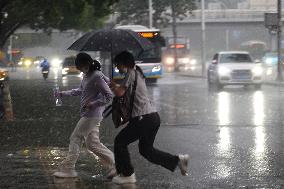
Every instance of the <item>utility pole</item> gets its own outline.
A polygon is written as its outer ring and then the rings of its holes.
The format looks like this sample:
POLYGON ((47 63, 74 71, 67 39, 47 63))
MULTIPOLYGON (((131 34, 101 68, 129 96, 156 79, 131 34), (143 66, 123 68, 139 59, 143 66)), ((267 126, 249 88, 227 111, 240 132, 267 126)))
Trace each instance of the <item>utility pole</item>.
POLYGON ((9 60, 11 63, 13 59, 12 56, 12 45, 13 39, 13 35, 10 35, 9 42, 8 50, 9 56, 9 60))
POLYGON ((281 37, 282 33, 282 29, 281 12, 282 11, 281 4, 281 0, 278 0, 277 3, 277 19, 278 23, 277 28, 277 49, 278 61, 277 72, 278 70, 277 79, 279 81, 283 81, 282 73, 281 56, 281 47, 282 35, 281 37))
POLYGON ((174 0, 171 0, 171 4, 172 16, 172 29, 173 35, 174 51, 174 67, 175 71, 179 71, 178 64, 177 51, 176 47, 177 41, 177 36, 176 21, 176 9, 174 0))
POLYGON ((152 19, 153 15, 152 0, 150 0, 148 1, 149 5, 149 28, 152 28, 153 26, 153 17, 152 19))
POLYGON ((203 57, 201 57, 202 63, 202 73, 201 73, 203 77, 205 77, 205 73, 206 61, 206 51, 205 42, 206 38, 205 31, 205 16, 204 12, 205 6, 204 0, 201 0, 201 22, 202 38, 201 56, 203 57))
POLYGON ((226 31, 226 50, 228 51, 230 47, 229 46, 229 36, 230 32, 229 29, 226 29, 225 33, 226 31))

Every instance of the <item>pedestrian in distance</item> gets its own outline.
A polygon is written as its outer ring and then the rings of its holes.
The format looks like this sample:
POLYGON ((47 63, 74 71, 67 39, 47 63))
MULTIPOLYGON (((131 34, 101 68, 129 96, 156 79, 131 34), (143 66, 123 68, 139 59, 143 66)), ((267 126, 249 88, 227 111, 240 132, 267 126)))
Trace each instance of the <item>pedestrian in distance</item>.
MULTIPOLYGON (((160 125, 160 118, 155 108, 148 97, 144 74, 140 67, 135 64, 133 55, 129 52, 123 51, 114 58, 115 64, 121 74, 125 74, 125 77, 120 85, 111 80, 110 86, 112 90, 117 97, 124 97, 126 102, 129 103, 135 81, 135 78, 137 78, 136 87, 132 109, 132 114, 129 122, 118 134, 115 138, 114 145, 114 154, 116 165, 117 175, 112 180, 112 182, 117 184, 134 183, 136 182, 135 172, 130 160, 130 156, 128 150, 128 145, 139 139, 139 151, 142 156, 152 163, 159 165, 173 172, 178 167, 184 176, 188 175, 187 171, 188 167, 189 156, 187 154, 181 155, 174 155, 157 149, 153 147, 153 144, 160 125), (136 73, 137 77, 135 77, 136 73)), ((126 106, 130 108, 130 105, 126 106)))
POLYGON ((91 56, 86 53, 79 53, 76 57, 75 62, 76 68, 83 72, 83 78, 80 84, 79 88, 66 91, 56 92, 55 96, 81 96, 80 107, 80 118, 70 138, 69 151, 67 156, 58 167, 58 170, 53 175, 57 177, 77 177, 77 173, 75 170, 75 164, 79 156, 82 143, 85 142, 86 148, 94 154, 99 157, 104 166, 107 170, 107 178, 110 179, 116 175, 114 156, 112 152, 100 142, 99 135, 99 128, 101 120, 103 119, 102 114, 105 108, 105 105, 112 101, 113 94, 108 85, 109 80, 101 71, 101 66, 99 62, 91 58, 91 56))

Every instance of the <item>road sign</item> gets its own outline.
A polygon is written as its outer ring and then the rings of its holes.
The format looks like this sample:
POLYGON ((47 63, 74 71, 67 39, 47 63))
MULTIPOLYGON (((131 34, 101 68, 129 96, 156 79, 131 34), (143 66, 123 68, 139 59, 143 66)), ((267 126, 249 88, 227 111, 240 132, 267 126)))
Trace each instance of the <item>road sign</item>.
POLYGON ((278 26, 278 22, 277 13, 264 13, 264 24, 266 28, 274 28, 278 26))

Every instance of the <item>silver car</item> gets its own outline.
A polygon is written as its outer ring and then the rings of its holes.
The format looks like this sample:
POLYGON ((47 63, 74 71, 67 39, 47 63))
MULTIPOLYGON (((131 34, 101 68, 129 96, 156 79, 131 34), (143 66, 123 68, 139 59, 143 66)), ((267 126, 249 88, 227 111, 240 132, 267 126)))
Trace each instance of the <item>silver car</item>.
POLYGON ((223 88, 223 86, 228 85, 254 85, 256 89, 260 89, 262 84, 262 74, 263 70, 261 64, 253 61, 249 53, 245 51, 223 51, 214 55, 213 59, 211 63, 208 68, 207 76, 208 82, 209 87, 215 86, 219 89, 223 88))

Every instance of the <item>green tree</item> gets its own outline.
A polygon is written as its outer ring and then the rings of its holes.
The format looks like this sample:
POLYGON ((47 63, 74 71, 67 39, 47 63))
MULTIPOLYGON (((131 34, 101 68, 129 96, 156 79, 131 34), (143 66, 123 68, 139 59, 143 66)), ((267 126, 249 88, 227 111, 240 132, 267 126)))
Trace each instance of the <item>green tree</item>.
MULTIPOLYGON (((153 25, 156 27, 162 27, 167 25, 172 20, 174 15, 176 18, 182 19, 194 9, 195 9, 195 0, 152 0, 153 4, 153 25), (173 13, 172 15, 172 11, 176 11, 173 13)), ((117 22, 123 24, 135 24, 148 25, 148 0, 124 0, 116 4, 115 10, 118 14, 117 22)))
POLYGON ((72 29, 85 30, 101 26, 106 16, 110 14, 111 10, 111 6, 118 0, 24 0, 0 0, 0 48, 2 48, 9 37, 20 27, 27 26, 33 29, 37 30, 42 29, 46 32, 50 32, 52 28, 62 30, 72 29))

